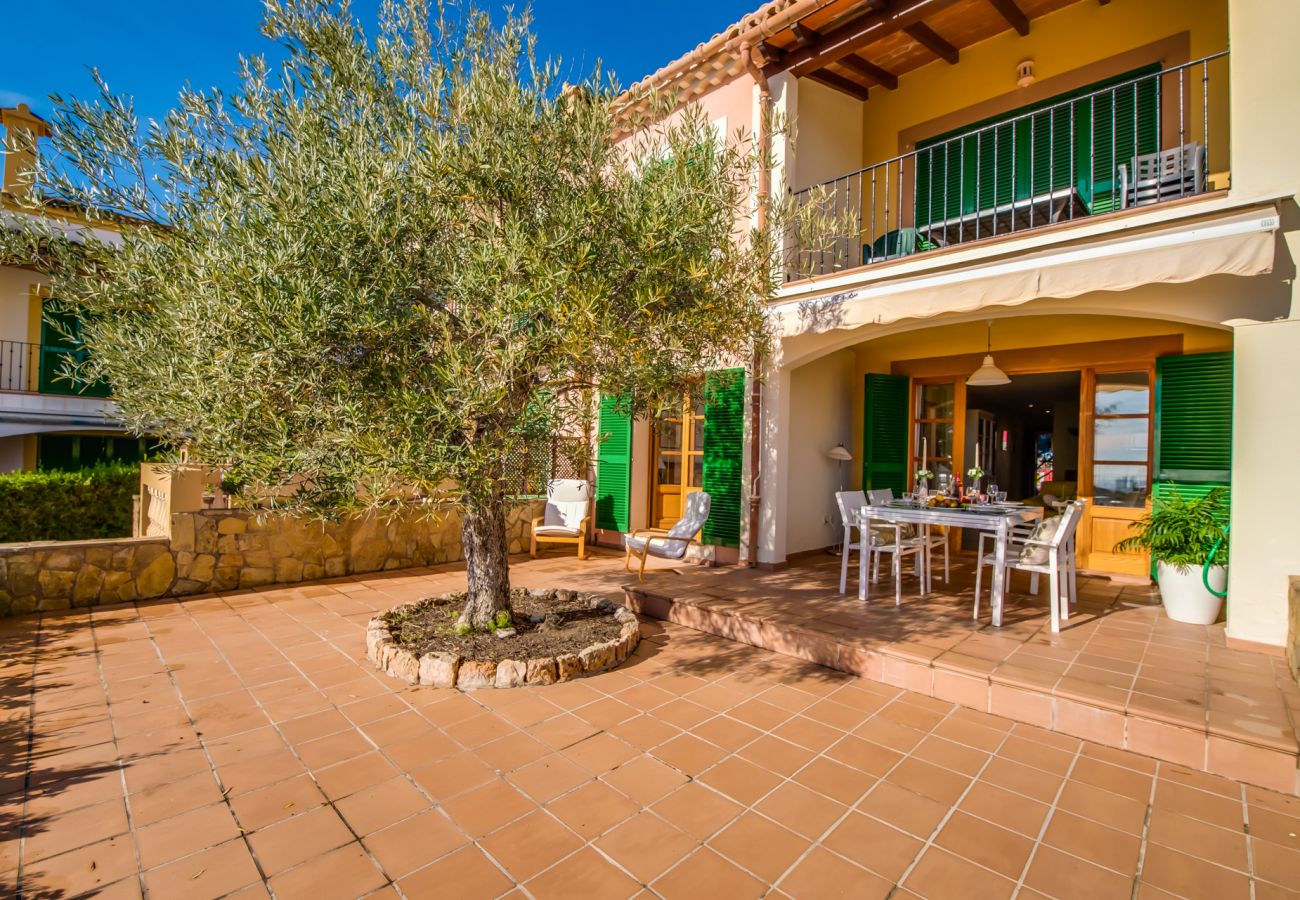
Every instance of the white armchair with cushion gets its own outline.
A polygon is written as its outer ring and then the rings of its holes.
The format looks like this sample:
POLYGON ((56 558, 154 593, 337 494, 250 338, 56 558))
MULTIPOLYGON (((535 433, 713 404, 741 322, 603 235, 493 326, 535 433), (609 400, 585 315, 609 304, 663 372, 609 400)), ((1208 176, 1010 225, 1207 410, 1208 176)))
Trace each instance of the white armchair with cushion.
POLYGON ((547 500, 544 515, 532 520, 530 556, 537 557, 539 553, 538 543, 567 544, 577 544, 579 559, 586 559, 586 536, 590 519, 591 489, 588 481, 577 479, 555 479, 548 483, 547 500))
POLYGON ((690 544, 695 542, 709 516, 711 501, 710 494, 700 491, 688 495, 682 517, 669 529, 641 529, 625 536, 625 571, 630 571, 630 564, 634 556, 639 559, 638 579, 642 581, 647 557, 652 556, 664 559, 683 560, 690 544))

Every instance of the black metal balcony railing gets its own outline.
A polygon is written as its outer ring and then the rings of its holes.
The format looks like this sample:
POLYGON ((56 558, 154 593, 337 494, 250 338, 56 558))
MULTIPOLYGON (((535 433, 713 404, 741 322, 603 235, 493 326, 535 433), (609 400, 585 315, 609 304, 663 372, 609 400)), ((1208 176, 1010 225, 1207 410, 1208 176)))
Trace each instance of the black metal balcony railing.
POLYGON ((792 237, 785 280, 798 279, 1204 192, 1214 166, 1226 170, 1227 59, 1227 51, 1167 69, 1150 66, 918 144, 916 149, 796 193, 795 202, 808 217, 822 221, 817 241, 792 237))
POLYGON ((110 392, 108 385, 101 381, 91 384, 75 381, 65 375, 66 363, 76 364, 83 360, 85 352, 83 348, 12 341, 0 341, 0 391, 98 397, 108 397, 110 392))

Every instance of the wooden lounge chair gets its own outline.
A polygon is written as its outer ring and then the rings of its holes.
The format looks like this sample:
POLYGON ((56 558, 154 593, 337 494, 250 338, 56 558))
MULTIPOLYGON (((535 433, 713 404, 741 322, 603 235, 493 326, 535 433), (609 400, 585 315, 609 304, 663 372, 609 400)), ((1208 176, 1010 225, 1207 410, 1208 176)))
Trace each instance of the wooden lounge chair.
POLYGON ((641 529, 625 536, 625 571, 629 571, 633 556, 639 558, 638 579, 643 580, 646 560, 648 556, 674 560, 683 560, 690 544, 695 542, 709 516, 711 501, 710 494, 700 491, 688 495, 683 516, 669 529, 641 529))
POLYGON ((590 518, 591 488, 587 481, 578 479, 556 479, 548 482, 547 499, 544 516, 532 519, 530 556, 536 558, 539 554, 539 544, 577 544, 578 559, 587 559, 586 538, 590 518))

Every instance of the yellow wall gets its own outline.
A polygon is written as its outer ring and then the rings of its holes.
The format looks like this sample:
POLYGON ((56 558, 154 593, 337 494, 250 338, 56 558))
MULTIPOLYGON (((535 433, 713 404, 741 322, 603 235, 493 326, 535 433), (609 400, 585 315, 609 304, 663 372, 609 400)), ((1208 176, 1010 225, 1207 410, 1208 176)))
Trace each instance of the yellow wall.
MULTIPOLYGON (((1184 353, 1212 352, 1233 349, 1233 333, 1226 330, 1153 319, 1089 315, 1036 315, 1026 312, 1018 316, 996 319, 993 328, 993 349, 996 362, 998 351, 1166 335, 1182 335, 1184 353)), ((851 406, 853 419, 854 486, 860 486, 861 476, 863 409, 863 382, 865 373, 890 373, 892 362, 983 352, 986 346, 986 322, 978 321, 937 325, 866 341, 853 348, 855 360, 851 406)))
MULTIPOLYGON (((899 132, 998 97, 1023 93, 1027 103, 1037 99, 1015 85, 1015 65, 1023 59, 1034 59, 1039 84, 1079 68, 1184 32, 1189 32, 1191 60, 1228 49, 1228 13, 1226 0, 1116 0, 1104 6, 1090 0, 1085 0, 1033 21, 1029 36, 1022 37, 1012 29, 964 50, 956 67, 937 61, 902 77, 896 91, 872 90, 870 101, 864 104, 863 153, 864 165, 884 160, 901 153, 899 132)), ((1212 103, 1212 108, 1223 108, 1224 102, 1212 103)), ((1226 128, 1217 130, 1226 140, 1226 128)), ((949 130, 942 126, 934 134, 949 130)))

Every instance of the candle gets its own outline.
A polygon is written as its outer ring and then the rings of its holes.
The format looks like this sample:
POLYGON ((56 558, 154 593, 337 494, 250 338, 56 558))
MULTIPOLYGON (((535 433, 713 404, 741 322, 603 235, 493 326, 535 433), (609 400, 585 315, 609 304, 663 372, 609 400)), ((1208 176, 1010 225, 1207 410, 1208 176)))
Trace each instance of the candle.
POLYGON ((921 470, 927 470, 928 452, 928 445, 927 440, 924 436, 922 439, 922 453, 921 470))
POLYGON ((975 449, 975 468, 979 469, 980 463, 980 447, 977 442, 975 449))

